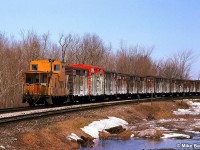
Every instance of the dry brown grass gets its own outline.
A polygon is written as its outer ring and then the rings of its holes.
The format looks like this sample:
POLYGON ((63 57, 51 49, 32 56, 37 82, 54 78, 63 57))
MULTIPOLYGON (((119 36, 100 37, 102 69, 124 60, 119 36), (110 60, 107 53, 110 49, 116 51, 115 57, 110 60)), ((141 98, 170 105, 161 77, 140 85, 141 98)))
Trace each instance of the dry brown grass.
POLYGON ((200 127, 196 127, 191 130, 196 131, 200 132, 200 127))
POLYGON ((51 125, 45 128, 43 128, 39 131, 32 133, 26 133, 19 136, 20 143, 22 143, 20 147, 21 148, 25 147, 23 148, 28 149, 26 148, 35 149, 60 149, 65 150, 72 149, 76 149, 80 147, 76 142, 69 141, 66 137, 72 133, 74 133, 80 136, 82 135, 86 137, 88 137, 90 136, 86 134, 79 128, 83 127, 93 121, 91 118, 76 117, 78 118, 71 119, 51 125))
POLYGON ((129 131, 125 131, 121 133, 120 132, 119 137, 124 140, 130 139, 130 137, 133 133, 129 131))
POLYGON ((155 139, 159 139, 163 136, 163 132, 158 130, 156 131, 156 135, 153 137, 151 137, 155 139))
MULTIPOLYGON (((53 149, 60 149, 65 150, 78 149, 80 145, 75 142, 69 141, 66 137, 72 133, 77 134, 79 136, 90 137, 80 129, 95 120, 103 119, 109 116, 113 116, 121 118, 127 121, 131 124, 135 124, 140 122, 150 116, 154 119, 171 118, 175 117, 172 112, 177 109, 181 107, 182 108, 186 108, 187 106, 185 102, 175 101, 176 102, 170 101, 163 101, 161 102, 144 103, 136 104, 123 105, 119 106, 108 107, 92 112, 94 113, 88 114, 86 113, 81 116, 72 117, 67 120, 60 122, 54 124, 48 125, 40 130, 35 131, 27 133, 20 134, 18 139, 18 144, 16 144, 16 148, 33 150, 42 149, 46 150, 53 149)), ((116 135, 103 132, 100 132, 100 139, 106 139, 115 138, 115 137, 123 139, 129 139, 132 132, 128 131, 125 131, 120 134, 116 135)), ((158 131, 154 138, 159 138, 163 133, 158 131)), ((138 135, 135 132, 134 135, 138 135)))
POLYGON ((107 132, 99 132, 99 137, 101 140, 105 140, 112 139, 117 137, 117 134, 111 134, 107 132))
POLYGON ((176 102, 168 101, 170 102, 160 102, 144 103, 140 104, 133 108, 136 113, 135 117, 140 117, 140 119, 145 119, 151 116, 152 119, 170 118, 174 117, 173 112, 172 114, 172 110, 175 110, 179 107, 176 104, 176 102))
POLYGON ((195 99, 192 101, 196 102, 200 102, 200 99, 195 99))
POLYGON ((73 142, 66 139, 66 137, 60 137, 44 129, 42 131, 34 133, 26 133, 20 136, 19 140, 21 144, 20 147, 20 149, 26 149, 41 150, 39 149, 48 150, 55 150, 53 149, 63 150, 76 149, 80 147, 76 142, 73 142))
POLYGON ((123 131, 122 133, 118 134, 111 134, 107 132, 99 132, 99 138, 103 140, 112 139, 116 138, 124 140, 126 140, 130 139, 130 137, 133 133, 130 131, 123 131))
POLYGON ((177 108, 182 108, 187 109, 189 107, 187 103, 184 101, 174 101, 176 102, 172 101, 163 101, 161 102, 145 103, 144 104, 144 108, 143 106, 140 110, 147 116, 150 114, 156 119, 171 118, 176 117, 173 113, 173 111, 179 109, 177 108))
POLYGON ((40 142, 36 134, 34 133, 28 133, 30 134, 25 134, 25 135, 21 137, 21 139, 25 145, 33 145, 31 146, 39 145, 39 141, 40 142))
POLYGON ((182 109, 188 109, 190 106, 184 101, 178 101, 177 104, 178 107, 182 109))

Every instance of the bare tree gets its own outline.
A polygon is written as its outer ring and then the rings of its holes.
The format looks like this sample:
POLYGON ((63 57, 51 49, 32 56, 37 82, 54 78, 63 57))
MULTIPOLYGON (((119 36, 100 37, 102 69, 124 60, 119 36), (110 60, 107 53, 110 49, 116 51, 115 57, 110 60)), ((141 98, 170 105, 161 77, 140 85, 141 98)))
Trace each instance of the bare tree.
POLYGON ((191 67, 195 60, 191 50, 187 50, 185 51, 180 51, 176 53, 170 58, 169 58, 165 61, 161 61, 159 65, 160 71, 159 70, 159 75, 169 78, 187 79, 191 78, 190 77, 190 75, 191 67))
POLYGON ((87 34, 80 38, 74 38, 76 39, 73 45, 73 47, 75 48, 71 49, 71 53, 73 53, 75 61, 75 63, 89 64, 92 65, 103 65, 105 59, 109 54, 110 47, 105 46, 102 40, 96 35, 87 34))
MULTIPOLYGON (((42 59, 49 58, 50 54, 54 51, 57 52, 58 48, 55 44, 50 42, 49 38, 49 34, 44 34, 40 36, 32 32, 28 32, 28 33, 23 32, 21 35, 22 36, 22 40, 16 40, 13 38, 9 38, 4 34, 0 33, 0 88, 0 103, 1 103, 0 107, 13 107, 22 106, 21 100, 22 96, 23 72, 25 72, 29 70, 29 63, 31 60, 38 59, 42 59)), ((59 57, 59 52, 58 55, 59 57)))
POLYGON ((48 49, 47 59, 48 58, 49 59, 50 58, 56 60, 61 60, 61 54, 59 46, 57 44, 51 43, 50 49, 48 49))
POLYGON ((63 64, 65 61, 66 53, 69 48, 72 41, 73 41, 72 36, 73 35, 69 34, 66 36, 63 34, 61 34, 59 38, 59 43, 61 47, 62 56, 62 60, 63 64))
POLYGON ((128 47, 122 42, 121 42, 119 50, 117 52, 117 62, 116 60, 117 66, 117 72, 139 75, 154 75, 155 73, 155 71, 153 71, 154 65, 154 63, 151 58, 151 55, 153 48, 144 48, 139 46, 139 45, 128 47))
POLYGON ((22 66, 21 55, 21 48, 17 42, 8 40, 8 38, 4 35, 0 34, 0 58, 1 56, 0 63, 0 99, 1 107, 13 107, 18 105, 21 104, 22 81, 23 65, 22 66))
POLYGON ((138 45, 134 46, 128 46, 122 41, 116 53, 114 52, 111 44, 106 45, 100 37, 94 34, 86 34, 83 36, 67 34, 69 35, 60 34, 58 43, 55 43, 50 40, 50 33, 39 35, 32 31, 22 32, 21 34, 22 40, 16 40, 13 38, 8 38, 4 33, 0 33, 0 103, 0 107, 16 107, 22 105, 21 101, 22 95, 23 73, 29 70, 29 64, 31 60, 52 58, 57 60, 61 60, 69 64, 74 63, 78 63, 103 66, 106 70, 124 73, 144 76, 149 75, 157 75, 169 78, 190 79, 190 72, 194 57, 191 51, 184 51, 176 53, 170 58, 164 61, 163 60, 156 62, 152 60, 151 55, 153 47, 148 48, 142 47, 138 45))

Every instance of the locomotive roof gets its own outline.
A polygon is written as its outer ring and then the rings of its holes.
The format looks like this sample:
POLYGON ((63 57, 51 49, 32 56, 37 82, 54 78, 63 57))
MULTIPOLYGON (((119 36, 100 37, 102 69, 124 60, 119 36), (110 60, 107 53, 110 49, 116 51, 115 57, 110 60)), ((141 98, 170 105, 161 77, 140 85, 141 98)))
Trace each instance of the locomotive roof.
MULTIPOLYGON (((28 73, 32 74, 37 73, 51 73, 47 71, 48 72, 42 71, 28 71, 23 73, 28 73)), ((59 73, 53 72, 53 74, 57 74, 59 73)))

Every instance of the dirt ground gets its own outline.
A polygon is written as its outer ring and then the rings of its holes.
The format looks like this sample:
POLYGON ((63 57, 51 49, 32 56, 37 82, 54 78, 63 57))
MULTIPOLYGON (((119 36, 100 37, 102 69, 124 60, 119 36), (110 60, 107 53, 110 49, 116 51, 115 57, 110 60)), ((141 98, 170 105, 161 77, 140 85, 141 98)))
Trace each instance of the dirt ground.
POLYGON ((68 140, 66 137, 72 133, 78 134, 76 135, 81 136, 89 137, 89 135, 86 135, 80 128, 85 126, 95 120, 107 118, 107 116, 113 116, 118 117, 127 121, 130 125, 135 126, 137 130, 141 130, 146 128, 146 126, 142 126, 138 124, 146 120, 157 120, 161 119, 174 118, 178 117, 171 112, 180 108, 188 108, 188 105, 183 101, 178 101, 172 101, 152 102, 148 102, 136 104, 130 104, 106 107, 93 110, 81 111, 73 112, 51 117, 45 117, 32 120, 23 121, 4 125, 0 125, 0 149, 10 149, 23 150, 27 149, 32 150, 70 150, 77 149, 81 146, 75 142, 68 140))

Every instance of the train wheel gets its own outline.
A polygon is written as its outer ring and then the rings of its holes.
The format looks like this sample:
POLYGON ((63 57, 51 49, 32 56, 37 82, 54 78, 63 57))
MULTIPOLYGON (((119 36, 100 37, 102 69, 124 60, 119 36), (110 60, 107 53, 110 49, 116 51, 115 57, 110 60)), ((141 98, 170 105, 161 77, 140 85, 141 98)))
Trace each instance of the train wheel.
POLYGON ((67 98, 66 102, 69 103, 70 103, 71 100, 69 96, 67 96, 66 100, 67 98))
POLYGON ((52 97, 51 96, 45 99, 45 105, 48 106, 53 104, 52 97))
POLYGON ((52 97, 52 101, 53 105, 56 105, 54 106, 59 105, 58 100, 56 97, 52 97))
POLYGON ((34 107, 35 105, 35 103, 29 102, 28 102, 30 107, 34 107))
POLYGON ((59 98, 58 101, 58 105, 63 105, 64 103, 64 99, 63 98, 59 98))
POLYGON ((67 101, 70 105, 73 105, 75 103, 74 96, 68 96, 67 101))
POLYGON ((53 97, 52 100, 53 104, 56 105, 63 105, 64 103, 64 99, 61 97, 53 97))
POLYGON ((47 108, 48 107, 52 105, 50 104, 49 104, 45 99, 44 104, 47 108))

